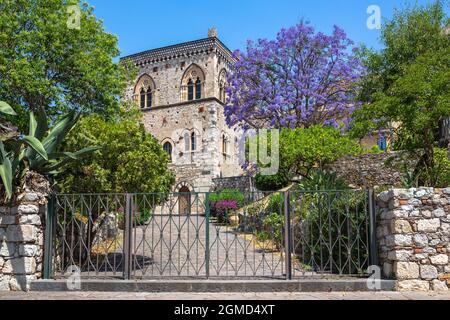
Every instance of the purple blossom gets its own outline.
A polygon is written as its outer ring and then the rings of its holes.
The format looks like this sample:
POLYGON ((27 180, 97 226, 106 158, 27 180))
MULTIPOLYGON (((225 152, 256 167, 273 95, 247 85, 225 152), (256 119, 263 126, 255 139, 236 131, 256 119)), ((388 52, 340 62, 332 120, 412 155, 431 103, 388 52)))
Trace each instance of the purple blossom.
POLYGON ((234 71, 229 79, 228 100, 225 109, 225 116, 229 125, 241 124, 245 129, 268 127, 278 128, 283 127, 308 127, 315 124, 336 125, 349 118, 354 110, 361 104, 354 100, 358 82, 365 71, 361 61, 357 57, 353 43, 347 36, 343 30, 335 26, 332 35, 328 36, 320 32, 316 33, 310 25, 303 22, 288 29, 282 29, 274 40, 261 39, 255 42, 248 40, 246 53, 238 51, 234 53, 237 60, 234 66, 234 71))

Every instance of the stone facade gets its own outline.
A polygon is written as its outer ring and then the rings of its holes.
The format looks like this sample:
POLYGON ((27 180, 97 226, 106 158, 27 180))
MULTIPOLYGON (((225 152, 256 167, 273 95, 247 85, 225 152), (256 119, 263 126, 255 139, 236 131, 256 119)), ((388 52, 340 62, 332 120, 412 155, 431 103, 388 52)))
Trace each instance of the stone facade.
MULTIPOLYGON (((405 162, 400 152, 388 152, 386 153, 368 153, 357 156, 346 156, 331 164, 329 169, 335 172, 340 177, 346 180, 346 182, 355 187, 369 187, 384 186, 403 187, 403 179, 405 174, 399 164, 405 162)), ((406 161, 407 166, 410 168, 414 168, 418 160, 410 157, 406 161)))
POLYGON ((171 154, 170 168, 176 173, 176 181, 175 192, 202 192, 211 190, 214 178, 236 176, 243 174, 239 164, 238 153, 241 131, 237 128, 230 128, 226 125, 223 110, 225 95, 226 75, 230 70, 233 60, 231 52, 218 38, 215 30, 210 30, 208 38, 143 52, 122 58, 131 62, 139 68, 139 74, 136 80, 128 89, 126 95, 128 99, 134 99, 141 106, 145 128, 158 139, 167 152, 171 154))
POLYGON ((383 268, 384 276, 397 279, 397 289, 406 291, 417 290, 425 290, 448 291, 450 286, 450 188, 445 189, 423 188, 395 189, 380 193, 377 199, 379 209, 378 216, 377 233, 380 262, 383 268))
POLYGON ((0 291, 5 290, 28 290, 31 281, 41 277, 43 260, 44 232, 44 218, 46 201, 45 196, 35 192, 24 192, 18 199, 17 204, 11 207, 0 206, 0 291))

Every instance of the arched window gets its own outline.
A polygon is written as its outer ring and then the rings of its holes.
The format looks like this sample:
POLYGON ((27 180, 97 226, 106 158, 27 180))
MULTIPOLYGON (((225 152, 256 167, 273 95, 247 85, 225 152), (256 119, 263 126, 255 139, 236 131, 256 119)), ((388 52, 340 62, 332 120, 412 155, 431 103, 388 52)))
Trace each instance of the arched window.
POLYGON ((194 100, 194 85, 192 79, 189 79, 187 86, 188 92, 188 99, 189 101, 194 100))
POLYGON ((195 151, 196 149, 196 137, 195 132, 192 132, 191 135, 191 151, 195 151))
POLYGON ((146 106, 146 98, 144 88, 141 88, 140 93, 140 106, 141 108, 145 108, 146 106))
POLYGON ((164 151, 169 155, 169 160, 172 161, 172 144, 169 142, 165 142, 163 146, 164 151))
POLYGON ((140 108, 144 109, 145 108, 149 108, 154 105, 155 101, 155 95, 154 97, 155 88, 155 84, 152 78, 149 75, 145 74, 139 78, 135 87, 134 96, 139 99, 139 104, 140 108))
POLYGON ((201 99, 202 95, 202 83, 200 79, 201 78, 197 78, 195 85, 196 91, 195 89, 196 94, 195 95, 195 99, 201 99))
POLYGON ((205 83, 205 75, 202 69, 196 64, 192 64, 192 65, 188 67, 183 76, 181 83, 181 101, 189 101, 203 98, 204 94, 203 90, 205 83))

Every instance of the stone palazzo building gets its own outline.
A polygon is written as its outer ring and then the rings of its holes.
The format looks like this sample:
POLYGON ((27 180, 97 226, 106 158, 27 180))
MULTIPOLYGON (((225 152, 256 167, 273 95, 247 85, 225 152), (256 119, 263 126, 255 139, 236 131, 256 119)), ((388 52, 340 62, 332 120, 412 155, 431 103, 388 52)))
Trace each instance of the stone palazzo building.
POLYGON ((134 99, 143 111, 143 120, 146 130, 158 139, 166 152, 170 154, 171 162, 170 166, 176 174, 176 185, 173 192, 201 192, 210 191, 213 186, 213 179, 236 176, 240 176, 242 172, 238 157, 238 147, 241 135, 241 129, 227 127, 223 111, 226 95, 225 91, 227 76, 234 61, 231 51, 219 40, 215 29, 209 29, 207 38, 142 52, 124 57, 138 67, 139 73, 135 83, 128 88, 126 95, 128 99, 134 99))

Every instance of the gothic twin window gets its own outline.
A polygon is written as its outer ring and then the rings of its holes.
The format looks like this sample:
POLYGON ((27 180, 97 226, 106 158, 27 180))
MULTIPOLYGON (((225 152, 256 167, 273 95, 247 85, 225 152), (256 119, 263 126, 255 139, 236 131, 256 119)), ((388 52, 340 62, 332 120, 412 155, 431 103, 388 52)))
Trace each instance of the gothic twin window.
POLYGON ((190 101, 199 99, 203 98, 203 91, 205 79, 204 73, 200 67, 194 64, 193 63, 186 71, 182 80, 182 84, 181 89, 182 87, 181 97, 182 101, 190 101))
POLYGON ((140 108, 144 109, 145 108, 149 108, 154 105, 154 99, 155 85, 153 79, 149 76, 145 74, 144 73, 139 79, 135 88, 135 90, 134 95, 139 104, 140 108))

